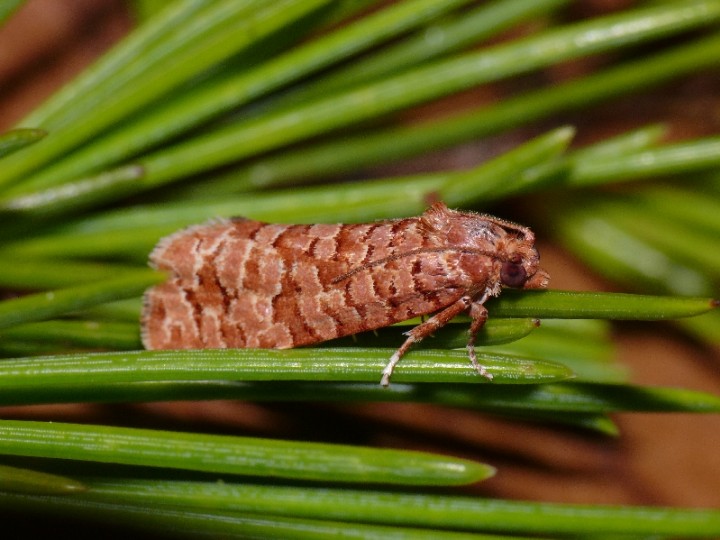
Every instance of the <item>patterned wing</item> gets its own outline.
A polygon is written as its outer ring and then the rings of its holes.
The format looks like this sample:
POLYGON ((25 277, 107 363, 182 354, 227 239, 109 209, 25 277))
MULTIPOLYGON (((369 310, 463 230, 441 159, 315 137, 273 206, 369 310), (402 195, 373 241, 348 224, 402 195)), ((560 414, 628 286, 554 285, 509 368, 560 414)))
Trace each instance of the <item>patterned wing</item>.
POLYGON ((250 220, 218 221, 184 230, 161 241, 151 256, 153 266, 172 274, 168 282, 153 288, 146 294, 143 318, 143 342, 148 349, 246 347, 285 348, 314 343, 384 326, 419 315, 433 312, 458 298, 463 292, 444 283, 449 272, 434 253, 417 252, 428 244, 416 219, 353 225, 274 225, 250 220))

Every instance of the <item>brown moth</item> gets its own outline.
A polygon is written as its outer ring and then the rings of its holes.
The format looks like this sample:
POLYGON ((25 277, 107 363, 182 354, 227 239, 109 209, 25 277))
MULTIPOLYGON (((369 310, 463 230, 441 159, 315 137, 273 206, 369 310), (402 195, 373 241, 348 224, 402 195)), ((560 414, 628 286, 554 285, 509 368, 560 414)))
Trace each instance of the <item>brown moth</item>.
POLYGON ((382 373, 381 384, 387 386, 395 366, 411 345, 437 330, 464 311, 472 318, 467 346, 469 357, 477 372, 491 380, 492 376, 478 362, 474 347, 476 336, 488 317, 484 301, 499 294, 502 287, 530 289, 546 288, 549 277, 540 267, 533 234, 528 228, 486 215, 451 210, 439 202, 418 217, 361 224, 280 225, 244 219, 220 220, 184 229, 161 240, 150 256, 152 267, 169 272, 170 280, 146 291, 142 321, 142 340, 147 349, 256 348, 292 348, 374 329, 419 316, 436 313, 405 334, 409 337, 391 357, 382 373))

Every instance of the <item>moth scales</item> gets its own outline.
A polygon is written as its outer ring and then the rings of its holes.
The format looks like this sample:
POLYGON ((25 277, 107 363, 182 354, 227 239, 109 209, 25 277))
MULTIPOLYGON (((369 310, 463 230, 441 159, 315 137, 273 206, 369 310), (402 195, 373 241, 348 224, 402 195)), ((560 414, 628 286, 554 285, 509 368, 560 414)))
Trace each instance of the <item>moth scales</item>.
POLYGON ((483 214, 448 209, 443 203, 436 203, 418 217, 353 224, 286 225, 265 223, 243 218, 217 220, 187 228, 162 239, 150 255, 151 266, 169 273, 169 280, 146 291, 142 319, 142 339, 146 349, 261 348, 287 348, 308 345, 389 325, 418 316, 433 315, 409 331, 404 342, 391 357, 381 376, 381 385, 387 386, 396 365, 412 345, 436 331, 460 313, 467 312, 471 318, 467 348, 470 361, 479 374, 492 380, 492 375, 478 362, 474 347, 477 334, 487 320, 486 299, 499 295, 503 287, 530 289, 546 288, 550 277, 540 267, 534 234, 526 227, 483 214))

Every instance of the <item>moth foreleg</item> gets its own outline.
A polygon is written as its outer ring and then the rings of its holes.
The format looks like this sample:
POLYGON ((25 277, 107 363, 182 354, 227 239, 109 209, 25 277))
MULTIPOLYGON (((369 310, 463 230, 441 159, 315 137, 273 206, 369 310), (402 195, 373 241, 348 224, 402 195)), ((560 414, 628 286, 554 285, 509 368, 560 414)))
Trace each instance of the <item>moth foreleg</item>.
POLYGON ((467 344, 468 355, 472 364, 478 373, 491 381, 494 376, 482 365, 478 361, 475 349, 475 344, 478 332, 482 329, 488 317, 488 312, 483 303, 488 295, 483 295, 479 300, 473 301, 470 307, 469 313, 472 320, 469 332, 469 336, 467 344))
POLYGON ((385 387, 389 385, 391 376, 395 367, 399 362, 402 357, 413 344, 430 335, 447 324, 453 318, 470 307, 473 299, 469 296, 463 296, 455 302, 430 318, 407 332, 408 338, 391 357, 389 362, 382 372, 381 385, 385 387))

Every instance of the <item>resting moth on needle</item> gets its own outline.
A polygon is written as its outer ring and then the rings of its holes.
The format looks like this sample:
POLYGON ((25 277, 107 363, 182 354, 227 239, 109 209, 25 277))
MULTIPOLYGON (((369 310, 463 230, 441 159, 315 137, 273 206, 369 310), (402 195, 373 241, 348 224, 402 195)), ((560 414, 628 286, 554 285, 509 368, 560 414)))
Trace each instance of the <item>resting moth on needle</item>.
POLYGON ((184 229, 161 240, 151 254, 151 265, 170 274, 169 280, 146 291, 142 321, 142 340, 147 349, 258 348, 289 348, 311 344, 386 326, 418 316, 435 314, 405 334, 407 338, 392 356, 382 373, 381 385, 388 386, 394 367, 413 344, 434 332, 464 311, 472 318, 467 346, 470 361, 478 373, 492 380, 492 375, 478 362, 473 343, 489 315, 483 303, 506 287, 529 289, 545 288, 550 277, 540 268, 534 235, 528 228, 482 214, 450 210, 442 203, 436 203, 419 217, 354 224, 281 225, 245 219, 218 220, 184 229))

